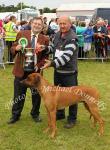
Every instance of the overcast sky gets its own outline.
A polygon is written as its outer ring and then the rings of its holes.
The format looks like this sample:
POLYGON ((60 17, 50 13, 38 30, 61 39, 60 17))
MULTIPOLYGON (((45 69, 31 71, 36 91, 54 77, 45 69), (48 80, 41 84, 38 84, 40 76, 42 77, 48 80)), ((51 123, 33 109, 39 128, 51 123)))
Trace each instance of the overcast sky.
MULTIPOLYGON (((39 8, 47 7, 52 8, 57 8, 62 4, 66 3, 69 4, 67 3, 81 2, 81 3, 84 2, 98 2, 99 1, 94 0, 0 0, 0 4, 11 5, 15 4, 13 5, 15 5, 20 2, 21 2, 21 1, 30 6, 35 6, 39 8)), ((101 2, 110 2, 110 0, 99 0, 100 3, 101 2)))

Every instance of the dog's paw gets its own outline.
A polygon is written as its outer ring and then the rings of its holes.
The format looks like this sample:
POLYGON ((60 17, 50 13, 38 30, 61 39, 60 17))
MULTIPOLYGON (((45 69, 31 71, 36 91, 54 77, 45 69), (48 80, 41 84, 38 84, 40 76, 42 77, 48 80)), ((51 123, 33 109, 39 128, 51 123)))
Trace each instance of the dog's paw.
POLYGON ((98 134, 100 137, 103 136, 103 132, 99 132, 98 134))
POLYGON ((56 134, 56 132, 52 132, 50 136, 51 139, 54 139, 56 134))
POLYGON ((56 138, 55 137, 55 134, 51 134, 50 137, 52 139, 56 138))

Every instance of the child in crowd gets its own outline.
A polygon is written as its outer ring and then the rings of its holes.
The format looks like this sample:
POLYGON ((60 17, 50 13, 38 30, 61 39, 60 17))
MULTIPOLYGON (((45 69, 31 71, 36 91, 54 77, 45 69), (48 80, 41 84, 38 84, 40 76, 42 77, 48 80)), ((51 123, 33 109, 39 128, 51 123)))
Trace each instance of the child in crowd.
POLYGON ((87 57, 88 52, 92 49, 91 48, 93 37, 94 32, 93 31, 92 24, 89 24, 85 31, 83 32, 84 40, 84 49, 83 49, 85 53, 85 57, 87 57))

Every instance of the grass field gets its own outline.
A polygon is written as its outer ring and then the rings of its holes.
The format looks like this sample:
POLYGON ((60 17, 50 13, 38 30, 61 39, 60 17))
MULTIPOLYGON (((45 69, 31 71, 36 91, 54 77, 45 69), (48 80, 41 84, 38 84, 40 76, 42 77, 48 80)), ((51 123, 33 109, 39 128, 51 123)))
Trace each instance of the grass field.
MULTIPOLYGON (((31 105, 31 100, 30 91, 28 91, 25 104, 20 121, 13 125, 7 125, 6 121, 7 122, 10 117, 11 113, 11 106, 9 109, 6 107, 13 97, 13 77, 11 73, 12 67, 7 65, 6 70, 0 69, 0 150, 110 150, 110 63, 90 62, 80 61, 79 64, 79 77, 78 75, 79 84, 83 84, 92 86, 98 88, 100 92, 101 97, 100 101, 104 102, 104 108, 101 113, 105 120, 105 129, 104 136, 100 137, 97 135, 98 127, 94 128, 91 128, 91 122, 89 119, 89 115, 82 104, 79 104, 78 117, 78 122, 76 126, 72 129, 68 130, 63 128, 63 126, 66 120, 61 121, 57 121, 58 131, 57 137, 53 140, 48 137, 48 134, 43 134, 43 129, 45 129, 47 125, 47 117, 45 109, 42 102, 41 111, 41 116, 44 122, 37 124, 32 120, 30 115, 31 105)), ((47 69, 44 74, 45 78, 51 82, 53 82, 53 69, 47 69)))

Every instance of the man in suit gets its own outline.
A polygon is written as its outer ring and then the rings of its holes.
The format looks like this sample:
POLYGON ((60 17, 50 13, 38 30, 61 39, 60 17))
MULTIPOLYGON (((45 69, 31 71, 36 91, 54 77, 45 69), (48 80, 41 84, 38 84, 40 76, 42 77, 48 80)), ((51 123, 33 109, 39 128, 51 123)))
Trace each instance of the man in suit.
MULTIPOLYGON (((43 22, 41 18, 36 17, 34 18, 33 19, 31 25, 31 30, 28 30, 20 31, 17 35, 16 41, 14 43, 11 49, 11 51, 15 58, 15 64, 13 70, 13 75, 15 76, 14 83, 14 100, 12 108, 12 116, 9 121, 8 124, 12 124, 19 120, 21 115, 22 110, 24 105, 26 95, 27 87, 26 87, 19 82, 24 79, 30 74, 34 72, 39 72, 40 74, 40 66, 41 68, 45 61, 45 60, 48 56, 46 54, 44 49, 44 51, 40 51, 40 49, 43 49, 48 46, 49 42, 49 39, 45 36, 41 34, 41 32, 43 28, 43 22), (22 50, 22 45, 19 44, 19 40, 22 38, 26 38, 28 41, 28 46, 27 44, 26 48, 33 48, 33 63, 34 63, 32 67, 33 68, 31 71, 27 70, 26 69, 23 64, 26 62, 25 59, 25 53, 22 53, 21 48, 22 50), (35 55, 37 58, 37 62, 35 62, 35 55), (38 47, 39 45, 39 49, 38 47)), ((32 106, 31 115, 35 122, 41 122, 41 118, 39 116, 39 112, 41 100, 41 98, 37 91, 35 89, 31 89, 32 99, 32 106)))

